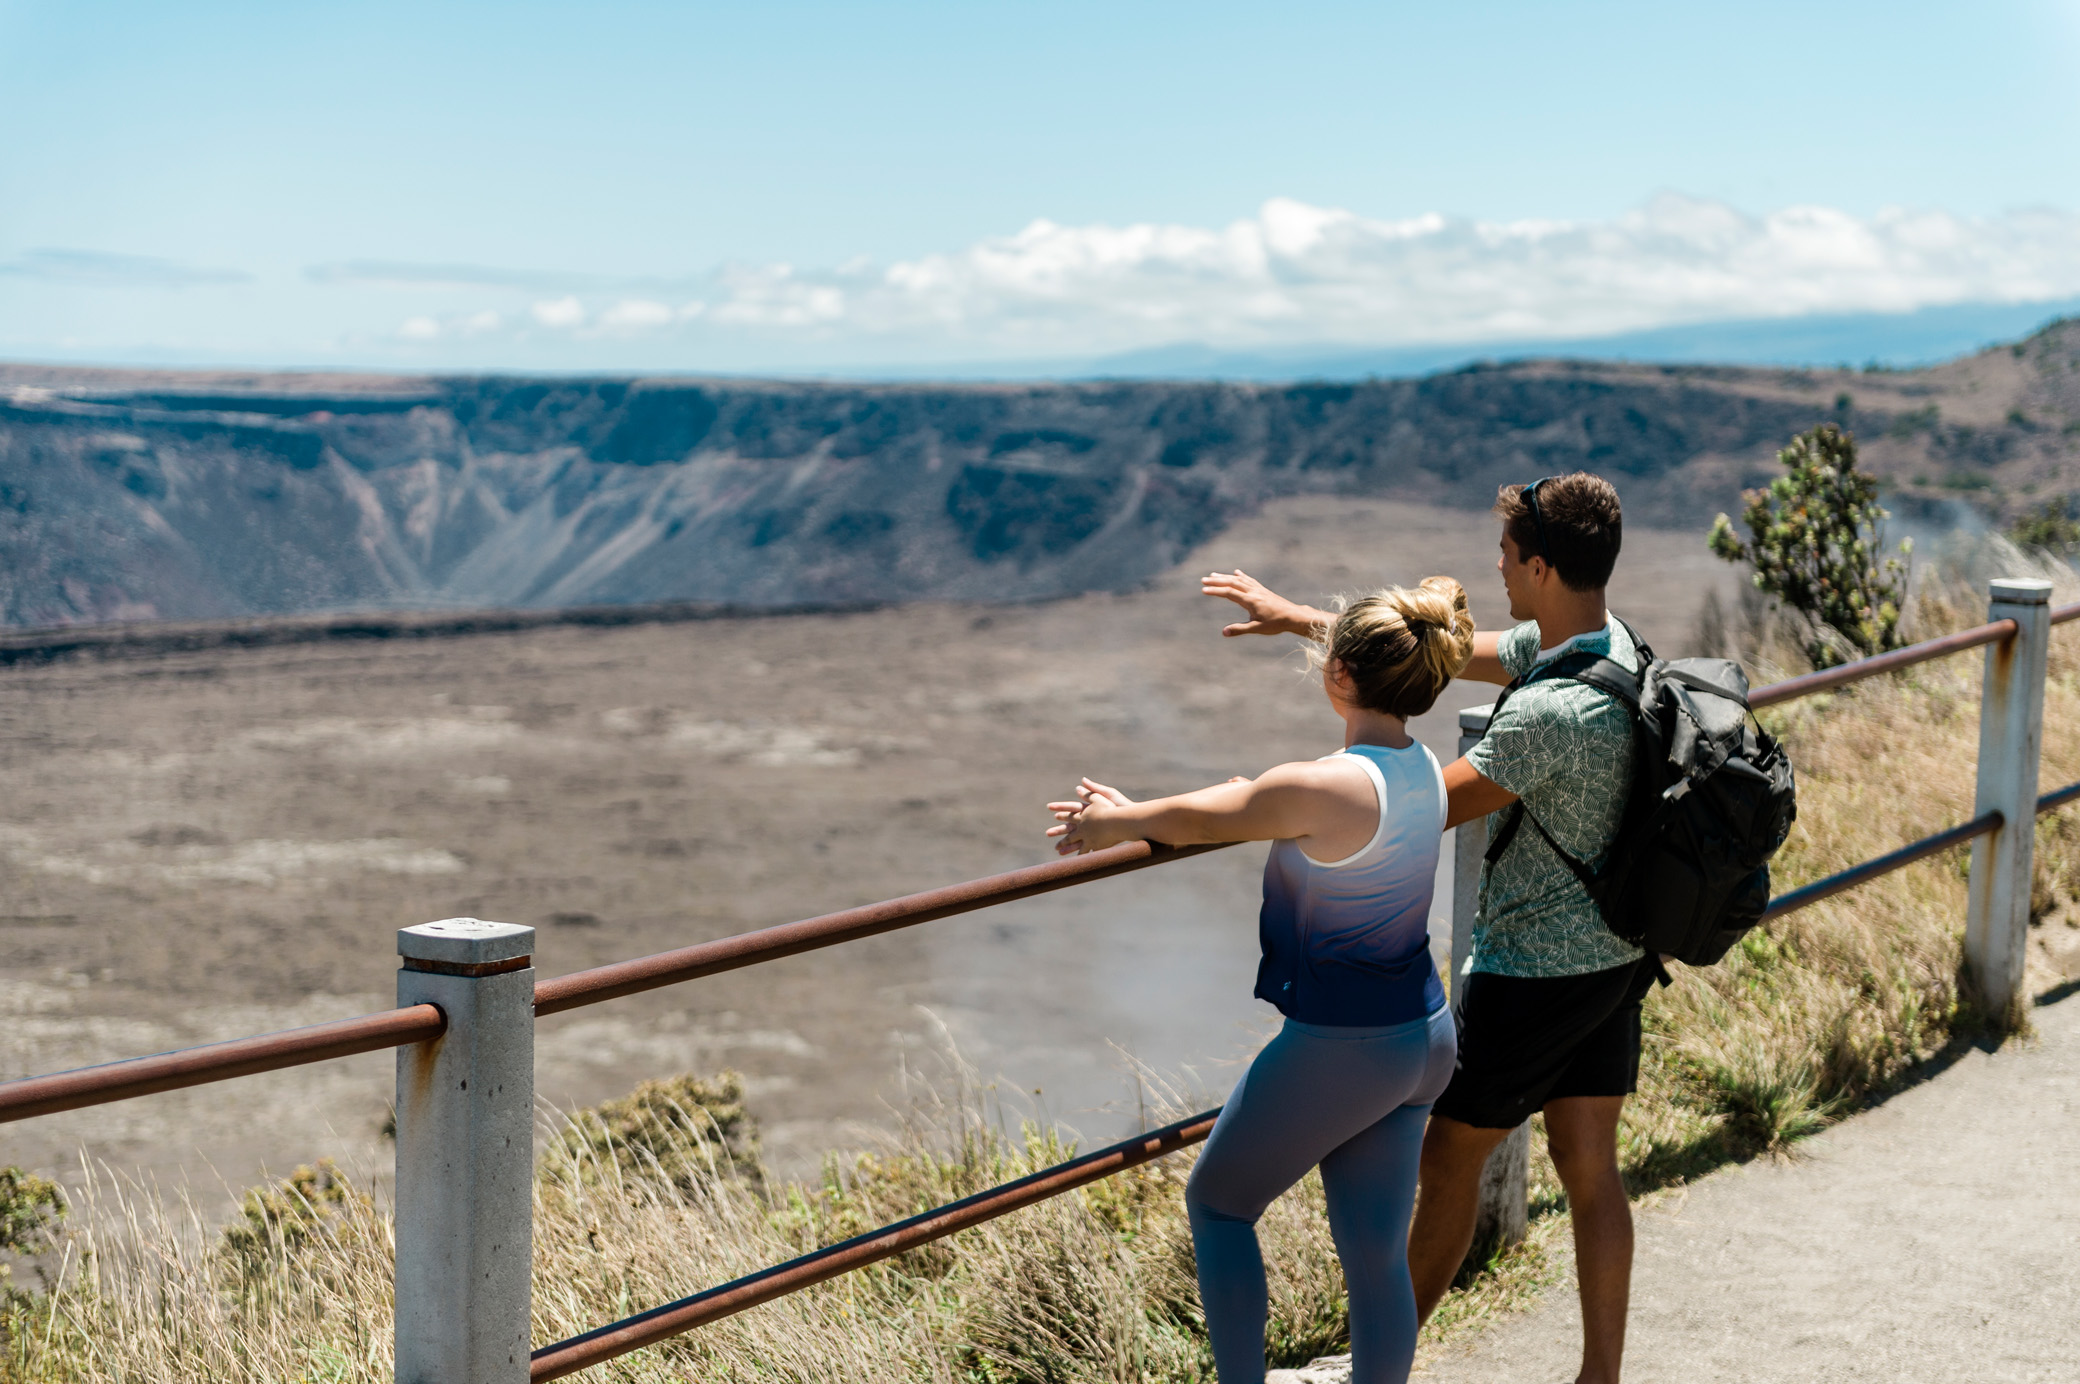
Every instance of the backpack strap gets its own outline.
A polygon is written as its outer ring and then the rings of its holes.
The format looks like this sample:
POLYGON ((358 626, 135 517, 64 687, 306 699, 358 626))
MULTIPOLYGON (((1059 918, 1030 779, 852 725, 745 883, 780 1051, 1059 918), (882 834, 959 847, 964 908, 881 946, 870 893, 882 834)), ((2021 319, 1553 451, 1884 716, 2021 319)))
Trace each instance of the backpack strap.
POLYGON ((1557 842, 1520 800, 1511 805, 1509 817, 1483 857, 1490 866, 1497 862, 1518 832, 1523 822, 1528 820, 1546 844, 1590 894, 1592 901, 1597 901, 1598 876, 1585 862, 1573 856, 1557 842))
POLYGON ((1601 691, 1615 698, 1628 710, 1636 711, 1640 704, 1640 674, 1631 673, 1607 657, 1595 656, 1581 667, 1566 670, 1559 675, 1601 691))
MULTIPOLYGON (((1577 682, 1609 695, 1635 717, 1639 708, 1640 674, 1630 672, 1604 655, 1584 651, 1566 655, 1513 680, 1495 704, 1490 719, 1491 723, 1511 694, 1532 682, 1561 678, 1577 682)), ((1565 864, 1595 900, 1597 875, 1585 862, 1573 856, 1558 844, 1520 799, 1511 805, 1508 816, 1483 856, 1490 867, 1501 858, 1527 819, 1556 856, 1565 864)), ((1653 661, 1651 651, 1628 623, 1618 620, 1634 644, 1642 671, 1653 661)))
POLYGON ((1738 688, 1714 681, 1682 668, 1672 665, 1665 665, 1660 671, 1661 681, 1679 684, 1693 690, 1717 696, 1738 702, 1744 710, 1748 709, 1748 693, 1738 688))
POLYGON ((1640 664, 1643 669, 1657 660, 1651 648, 1634 627, 1620 617, 1608 616, 1624 629, 1635 648, 1640 664))
POLYGON ((1507 816, 1501 828, 1491 840, 1484 855, 1484 862, 1491 867, 1497 863, 1516 835, 1527 812, 1519 799, 1507 808, 1507 816))

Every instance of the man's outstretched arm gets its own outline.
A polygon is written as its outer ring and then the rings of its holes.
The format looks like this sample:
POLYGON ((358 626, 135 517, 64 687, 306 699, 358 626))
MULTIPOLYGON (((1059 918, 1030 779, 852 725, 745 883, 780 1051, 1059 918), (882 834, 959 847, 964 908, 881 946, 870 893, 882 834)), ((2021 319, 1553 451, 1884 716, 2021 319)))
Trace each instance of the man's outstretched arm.
POLYGON ((1519 796, 1496 784, 1478 772, 1465 757, 1461 757, 1444 768, 1443 777, 1448 797, 1446 830, 1489 814, 1517 801, 1519 796))
POLYGON ((1512 681, 1512 676, 1501 662, 1498 650, 1500 632, 1475 632, 1471 658, 1459 676, 1465 680, 1478 681, 1505 686, 1512 681))

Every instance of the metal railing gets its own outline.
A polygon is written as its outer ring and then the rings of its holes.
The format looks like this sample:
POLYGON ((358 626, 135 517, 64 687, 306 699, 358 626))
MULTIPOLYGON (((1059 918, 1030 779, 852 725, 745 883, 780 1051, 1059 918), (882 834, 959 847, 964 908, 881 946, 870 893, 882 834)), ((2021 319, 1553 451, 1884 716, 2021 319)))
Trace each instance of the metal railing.
POLYGON ((532 1352, 531 1379, 554 1379, 884 1259, 1166 1155, 1207 1138, 1219 1113, 1216 1108, 772 1267, 532 1352))
POLYGON ((908 927, 1224 848, 1231 843, 1174 847, 1134 841, 1086 856, 1069 857, 980 879, 563 976, 537 985, 534 1004, 538 1017, 908 927))
MULTIPOLYGON (((2010 617, 1876 656, 1782 681, 1752 691, 1749 698, 1750 709, 1758 710, 1949 655, 2011 638, 2018 632, 2018 622, 2010 617)), ((2080 611, 2080 604, 2066 609, 2080 611)))
MULTIPOLYGON (((399 1007, 383 1013, 0 1084, 0 1123, 387 1048, 397 1048, 396 1378, 486 1384, 555 1379, 1190 1146, 1211 1132, 1215 1109, 541 1349, 529 1350, 534 1020, 553 1014, 1222 849, 1132 844, 537 982, 531 969, 533 929, 464 918, 400 931, 399 1007)), ((1977 647, 1987 647, 1975 816, 1969 821, 1773 899, 1766 917, 1772 920, 1969 841, 1974 847, 1965 957, 1969 975, 1993 1014, 2015 1013, 2026 934, 2034 816, 2080 799, 2080 783, 2036 794, 2048 629, 2080 616, 2080 604, 2050 609, 2048 582, 1995 582, 1990 623, 1904 649, 1754 690, 1749 703, 1759 709, 1977 647)), ((1452 956, 1464 959, 1485 821, 1459 827, 1452 956)), ((1521 1130, 1495 1154, 1503 1163, 1500 1232, 1523 1219, 1521 1130)), ((1485 707, 1461 714, 1462 750, 1485 726, 1485 707)))
POLYGON ((245 1038, 0 1084, 0 1122, 19 1120, 384 1049, 437 1040, 446 1031, 447 1019, 437 1006, 423 1004, 272 1034, 245 1038))

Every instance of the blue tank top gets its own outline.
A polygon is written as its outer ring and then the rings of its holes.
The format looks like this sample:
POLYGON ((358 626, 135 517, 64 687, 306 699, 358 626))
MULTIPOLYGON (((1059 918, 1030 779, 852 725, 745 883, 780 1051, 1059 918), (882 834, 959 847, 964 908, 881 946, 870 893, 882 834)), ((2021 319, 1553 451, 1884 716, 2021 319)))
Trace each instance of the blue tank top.
POLYGON ((1342 860, 1326 864, 1309 858, 1292 838, 1274 841, 1265 868, 1260 928, 1262 959, 1254 993, 1296 1021, 1334 1026, 1384 1026, 1425 1017, 1444 1005, 1444 993, 1429 951, 1428 920, 1446 812, 1446 795, 1439 763, 1426 747, 1415 743, 1403 749, 1359 744, 1338 752, 1366 770, 1379 801, 1379 824, 1369 844, 1342 860))

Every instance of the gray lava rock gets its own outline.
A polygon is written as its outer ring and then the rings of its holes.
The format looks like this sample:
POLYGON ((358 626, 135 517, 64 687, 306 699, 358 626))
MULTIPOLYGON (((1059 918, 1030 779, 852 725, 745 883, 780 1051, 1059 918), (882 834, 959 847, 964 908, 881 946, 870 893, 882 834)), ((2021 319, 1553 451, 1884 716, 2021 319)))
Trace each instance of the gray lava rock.
POLYGON ((1265 1384, 1349 1384, 1351 1377, 1351 1356, 1346 1354, 1329 1357, 1320 1357, 1297 1369, 1267 1371, 1265 1384))

